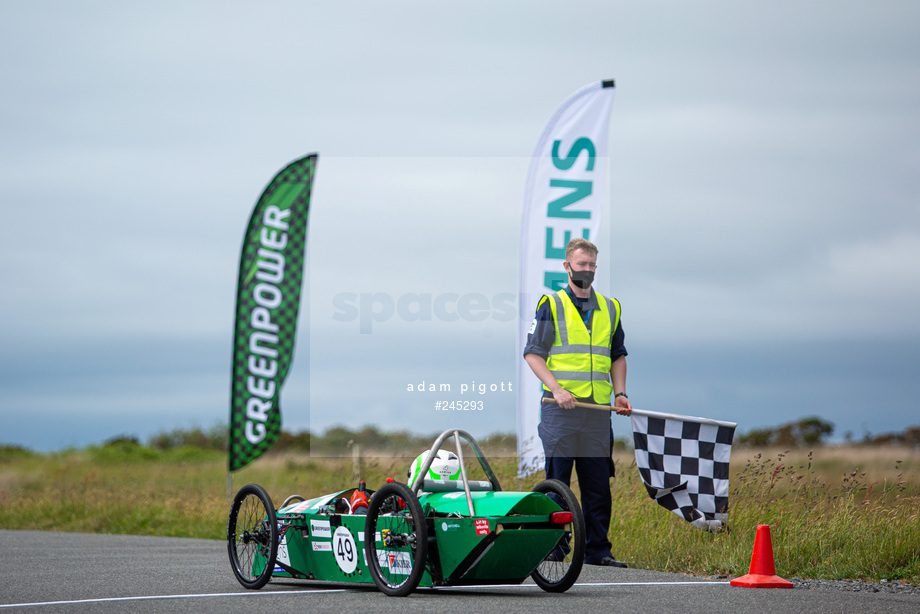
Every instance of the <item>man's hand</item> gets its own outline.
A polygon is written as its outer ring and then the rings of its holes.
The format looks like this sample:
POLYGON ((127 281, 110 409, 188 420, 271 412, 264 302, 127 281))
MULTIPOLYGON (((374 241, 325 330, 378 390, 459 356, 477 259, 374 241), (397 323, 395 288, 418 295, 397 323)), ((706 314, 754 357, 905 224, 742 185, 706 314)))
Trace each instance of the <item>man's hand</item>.
POLYGON ((561 388, 556 391, 553 391, 553 396, 559 406, 566 409, 575 409, 575 399, 569 392, 561 388))
POLYGON ((627 416, 631 415, 632 408, 630 402, 628 398, 624 396, 619 396, 615 398, 614 405, 617 414, 627 416))
POLYGON ((550 371, 546 363, 546 359, 536 354, 527 354, 523 357, 534 373, 546 387, 548 390, 552 391, 555 400, 559 406, 569 410, 575 408, 575 400, 573 396, 562 388, 550 371))
POLYGON ((632 407, 630 402, 625 394, 626 384, 627 365, 625 356, 620 356, 612 363, 610 373, 614 391, 614 397, 612 405, 616 408, 616 414, 627 416, 631 415, 632 407))

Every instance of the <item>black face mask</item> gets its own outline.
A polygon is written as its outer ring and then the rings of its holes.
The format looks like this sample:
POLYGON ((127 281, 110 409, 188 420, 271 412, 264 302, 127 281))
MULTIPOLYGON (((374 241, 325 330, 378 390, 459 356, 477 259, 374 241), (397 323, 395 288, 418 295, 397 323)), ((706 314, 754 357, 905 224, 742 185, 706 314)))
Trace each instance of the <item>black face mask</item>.
POLYGON ((590 287, 594 280, 595 272, 590 270, 580 271, 571 270, 570 275, 572 283, 579 288, 584 289, 590 287))

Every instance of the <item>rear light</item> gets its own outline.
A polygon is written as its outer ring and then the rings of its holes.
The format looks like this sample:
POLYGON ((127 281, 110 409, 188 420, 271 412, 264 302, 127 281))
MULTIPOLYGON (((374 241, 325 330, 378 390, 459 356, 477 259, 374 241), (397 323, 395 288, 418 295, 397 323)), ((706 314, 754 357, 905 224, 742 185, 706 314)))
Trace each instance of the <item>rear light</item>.
POLYGON ((571 523, 573 520, 573 513, 569 511, 560 511, 558 512, 554 512, 550 514, 550 521, 555 524, 559 524, 562 525, 571 523))

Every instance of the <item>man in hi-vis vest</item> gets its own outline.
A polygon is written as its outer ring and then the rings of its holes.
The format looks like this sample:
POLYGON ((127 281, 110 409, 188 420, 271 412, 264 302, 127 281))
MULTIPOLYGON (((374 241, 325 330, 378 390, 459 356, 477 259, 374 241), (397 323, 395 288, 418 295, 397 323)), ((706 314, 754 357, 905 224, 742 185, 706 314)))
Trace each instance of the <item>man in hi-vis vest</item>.
MULTIPOLYGON (((598 294, 591 287, 597 265, 597 246, 581 238, 568 242, 564 267, 569 277, 569 284, 558 293, 540 298, 524 351, 524 358, 543 385, 543 398, 538 432, 544 447, 546 478, 559 480, 569 485, 574 464, 579 482, 587 536, 585 564, 627 567, 612 556, 607 536, 611 517, 610 479, 613 475, 611 414, 607 411, 575 407, 575 401, 615 406, 619 415, 630 415, 632 408, 626 393, 626 351, 618 301, 598 294), (545 398, 554 398, 556 403, 545 402, 545 398)), ((550 554, 561 558, 566 553, 550 554)))

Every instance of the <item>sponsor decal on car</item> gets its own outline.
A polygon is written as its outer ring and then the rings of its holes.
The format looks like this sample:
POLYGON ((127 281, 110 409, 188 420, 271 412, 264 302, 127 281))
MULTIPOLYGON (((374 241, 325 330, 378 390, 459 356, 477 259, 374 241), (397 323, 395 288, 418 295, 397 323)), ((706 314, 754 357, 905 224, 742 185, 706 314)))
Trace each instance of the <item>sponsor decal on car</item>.
POLYGON ((377 550, 378 563, 382 569, 388 569, 392 574, 407 575, 411 572, 412 566, 412 560, 409 552, 395 551, 385 551, 377 550))
POLYGON ((461 526, 458 522, 453 522, 443 521, 440 525, 441 531, 445 532, 460 530, 461 526))
POLYGON ((312 542, 312 547, 313 551, 324 552, 332 552, 332 542, 312 542))
POLYGON ((278 514, 301 513, 315 506, 324 504, 330 497, 330 495, 324 495, 324 496, 294 503, 278 510, 278 514))
POLYGON ((330 524, 328 520, 317 520, 311 519, 311 534, 317 538, 332 538, 332 532, 330 524))
POLYGON ((287 541, 287 526, 285 526, 277 550, 277 561, 289 566, 291 565, 287 541))
POLYGON ((313 501, 303 501, 279 510, 279 514, 283 514, 302 513, 308 509, 313 505, 313 501))

